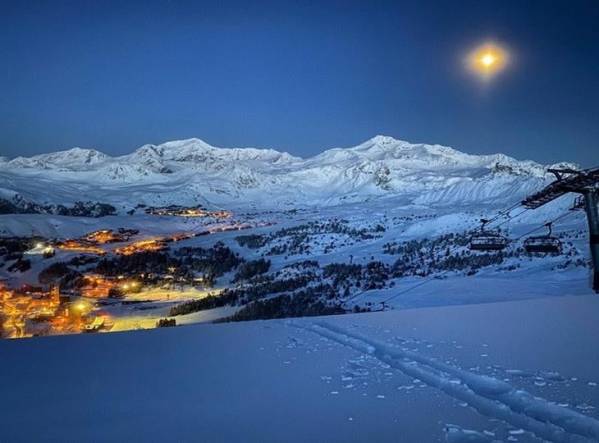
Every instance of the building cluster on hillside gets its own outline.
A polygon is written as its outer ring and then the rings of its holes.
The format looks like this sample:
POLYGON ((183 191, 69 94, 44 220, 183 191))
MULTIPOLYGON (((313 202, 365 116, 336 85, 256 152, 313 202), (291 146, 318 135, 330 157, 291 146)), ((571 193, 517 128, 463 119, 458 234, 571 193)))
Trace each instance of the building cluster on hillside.
POLYGON ((129 240, 133 236, 140 232, 137 230, 120 228, 116 231, 108 229, 94 231, 87 234, 83 237, 86 240, 95 244, 102 244, 124 242, 129 240))
POLYGON ((55 242, 55 247, 62 250, 100 255, 103 255, 107 252, 100 246, 111 243, 119 243, 128 241, 132 236, 136 235, 140 231, 129 229, 123 229, 121 228, 116 231, 108 229, 94 231, 89 233, 78 239, 71 239, 55 242))
POLYGON ((72 252, 93 254, 98 255, 105 255, 106 251, 92 242, 85 240, 71 239, 73 240, 67 240, 56 242, 54 246, 60 250, 72 252))
POLYGON ((41 287, 25 286, 17 290, 10 289, 0 281, 0 338, 19 338, 44 335, 55 335, 97 331, 107 326, 107 319, 105 315, 99 316, 94 311, 93 306, 83 301, 72 302, 68 296, 62 296, 57 285, 47 290, 41 287))
POLYGON ((159 238, 154 238, 152 239, 146 239, 137 241, 116 249, 115 252, 121 255, 131 255, 142 252, 156 252, 164 250, 167 247, 165 239, 159 238))
POLYGON ((167 216, 192 217, 208 217, 220 219, 225 219, 229 218, 233 215, 230 211, 222 210, 209 210, 205 209, 200 206, 188 207, 177 205, 169 205, 171 206, 159 207, 152 207, 146 208, 145 212, 152 215, 167 216))
POLYGON ((144 282, 145 274, 140 274, 139 278, 132 277, 123 275, 119 275, 115 277, 109 277, 98 274, 90 274, 83 277, 79 286, 71 291, 76 295, 83 297, 92 299, 115 298, 123 297, 128 294, 137 293, 141 291, 145 285, 144 282))

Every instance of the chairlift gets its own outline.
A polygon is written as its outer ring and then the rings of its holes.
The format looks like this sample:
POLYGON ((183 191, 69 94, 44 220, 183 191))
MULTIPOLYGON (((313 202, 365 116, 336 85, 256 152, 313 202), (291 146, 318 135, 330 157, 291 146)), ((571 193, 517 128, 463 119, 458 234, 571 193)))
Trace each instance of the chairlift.
POLYGON ((562 243, 558 238, 552 235, 552 223, 550 222, 545 225, 548 229, 548 233, 545 235, 528 237, 524 242, 523 246, 527 253, 557 254, 561 254, 562 250, 562 243))
POLYGON ((479 232, 471 236, 469 248, 475 251, 499 251, 505 249, 509 243, 508 239, 497 230, 489 230, 485 229, 485 225, 490 221, 485 219, 481 219, 482 224, 479 232))
POLYGON ((572 211, 583 209, 585 208, 585 200, 584 196, 578 196, 570 209, 572 211))

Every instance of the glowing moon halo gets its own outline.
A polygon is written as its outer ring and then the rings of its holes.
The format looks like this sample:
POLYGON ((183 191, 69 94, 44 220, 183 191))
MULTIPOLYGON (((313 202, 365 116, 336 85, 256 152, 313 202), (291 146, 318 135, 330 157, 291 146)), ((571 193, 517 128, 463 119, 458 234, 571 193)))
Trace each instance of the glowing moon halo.
POLYGON ((509 54, 506 49, 494 43, 486 43, 479 46, 470 52, 466 59, 466 63, 469 70, 484 80, 490 79, 505 68, 509 61, 509 54))

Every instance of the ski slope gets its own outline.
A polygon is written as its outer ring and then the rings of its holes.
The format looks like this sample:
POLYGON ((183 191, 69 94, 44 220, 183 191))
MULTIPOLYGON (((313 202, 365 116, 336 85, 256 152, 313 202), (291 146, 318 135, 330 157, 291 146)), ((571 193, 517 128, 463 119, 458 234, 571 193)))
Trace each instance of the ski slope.
POLYGON ((5 364, 0 367, 0 387, 5 405, 0 420, 3 440, 12 441, 103 441, 165 441, 356 442, 360 441, 465 442, 520 441, 590 442, 599 440, 599 352, 595 343, 599 332, 599 298, 592 296, 567 296, 532 300, 462 306, 426 308, 355 315, 198 326, 90 336, 71 336, 0 342, 0 353, 5 364))

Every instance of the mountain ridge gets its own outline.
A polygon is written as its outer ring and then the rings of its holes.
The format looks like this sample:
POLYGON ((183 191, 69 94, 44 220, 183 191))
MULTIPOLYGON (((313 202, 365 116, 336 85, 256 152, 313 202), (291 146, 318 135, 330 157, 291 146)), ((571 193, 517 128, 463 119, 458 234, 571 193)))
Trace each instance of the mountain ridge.
POLYGON ((128 154, 112 157, 94 149, 77 148, 29 157, 20 157, 0 163, 0 194, 15 193, 28 200, 46 203, 70 203, 78 190, 83 190, 97 201, 115 203, 124 208, 139 204, 191 204, 199 202, 224 206, 241 206, 260 207, 333 204, 394 196, 406 197, 408 201, 451 204, 498 200, 528 192, 548 179, 547 169, 555 165, 544 165, 528 160, 520 161, 503 154, 478 155, 465 153, 443 145, 415 144, 388 136, 378 135, 353 147, 329 149, 306 159, 272 149, 215 147, 198 138, 170 141, 158 145, 146 144, 128 154), (47 187, 40 187, 36 181, 52 184, 53 191, 49 196, 47 187))

